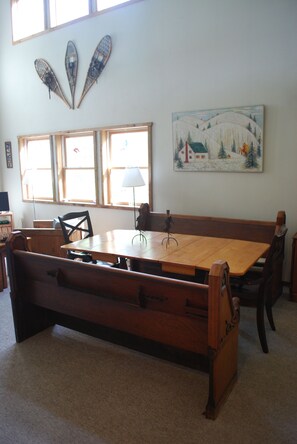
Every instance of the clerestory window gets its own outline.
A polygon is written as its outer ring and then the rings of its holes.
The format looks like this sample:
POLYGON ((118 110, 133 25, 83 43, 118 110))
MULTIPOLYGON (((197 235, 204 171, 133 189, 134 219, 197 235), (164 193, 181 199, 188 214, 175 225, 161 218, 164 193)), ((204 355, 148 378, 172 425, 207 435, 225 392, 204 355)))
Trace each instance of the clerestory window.
POLYGON ((115 7, 136 2, 141 0, 11 0, 12 36, 13 42, 17 42, 30 37, 65 24, 70 23, 76 20, 95 15, 109 10, 115 7))

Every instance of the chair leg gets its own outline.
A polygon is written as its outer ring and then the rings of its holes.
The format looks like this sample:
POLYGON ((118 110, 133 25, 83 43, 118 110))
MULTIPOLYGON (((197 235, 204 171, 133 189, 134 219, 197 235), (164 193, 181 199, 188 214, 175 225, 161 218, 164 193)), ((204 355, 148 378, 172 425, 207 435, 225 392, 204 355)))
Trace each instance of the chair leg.
POLYGON ((263 352, 268 354, 268 347, 267 343, 265 327, 264 318, 264 300, 265 296, 264 295, 264 291, 261 291, 259 295, 257 303, 257 325, 258 333, 263 352))
POLYGON ((266 301, 266 312, 268 320, 272 330, 274 331, 276 330, 272 313, 272 306, 270 301, 266 301))

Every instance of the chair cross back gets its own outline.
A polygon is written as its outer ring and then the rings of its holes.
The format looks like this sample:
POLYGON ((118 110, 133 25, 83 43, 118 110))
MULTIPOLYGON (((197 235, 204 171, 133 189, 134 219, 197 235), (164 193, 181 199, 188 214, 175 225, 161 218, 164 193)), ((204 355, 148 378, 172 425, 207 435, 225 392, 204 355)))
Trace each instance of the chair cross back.
MULTIPOLYGON (((90 216, 88 211, 84 211, 82 212, 72 212, 67 214, 63 216, 58 216, 58 217, 64 238, 66 244, 77 240, 93 236, 93 231, 90 216), (75 234, 79 234, 77 238, 73 238, 75 234)), ((70 259, 75 259, 75 258, 83 260, 85 262, 89 262, 93 261, 92 257, 89 253, 81 252, 76 252, 69 250, 67 252, 67 257, 70 259)))
POLYGON ((72 237, 75 232, 79 232, 81 238, 85 238, 88 237, 93 236, 93 231, 89 213, 87 210, 83 212, 72 212, 60 217, 58 217, 64 237, 66 242, 70 242, 73 240, 72 237))

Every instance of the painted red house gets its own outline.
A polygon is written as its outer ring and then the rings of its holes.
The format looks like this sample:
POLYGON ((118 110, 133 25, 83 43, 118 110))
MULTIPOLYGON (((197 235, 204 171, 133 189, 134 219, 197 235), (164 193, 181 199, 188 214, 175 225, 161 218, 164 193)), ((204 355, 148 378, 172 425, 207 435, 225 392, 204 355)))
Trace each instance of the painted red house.
POLYGON ((208 160, 209 156, 207 148, 200 142, 194 142, 190 143, 186 142, 184 147, 179 151, 179 156, 182 162, 185 163, 190 163, 199 161, 208 160))

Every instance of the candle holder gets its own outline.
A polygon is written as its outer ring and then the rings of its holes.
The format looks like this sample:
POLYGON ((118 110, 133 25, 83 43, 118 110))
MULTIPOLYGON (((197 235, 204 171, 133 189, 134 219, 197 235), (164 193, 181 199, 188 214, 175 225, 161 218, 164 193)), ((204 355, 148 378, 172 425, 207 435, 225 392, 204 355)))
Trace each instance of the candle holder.
POLYGON ((171 233, 171 228, 173 224, 174 223, 171 215, 170 214, 170 210, 167 210, 166 212, 167 216, 165 220, 165 224, 164 231, 167 232, 167 236, 163 238, 162 242, 162 246, 166 241, 166 249, 170 243, 170 241, 172 241, 176 243, 176 245, 178 245, 178 241, 175 238, 171 233))
POLYGON ((144 231, 146 228, 149 222, 150 208, 148 203, 142 203, 140 206, 139 210, 139 215, 136 220, 135 227, 140 232, 132 238, 132 244, 136 237, 140 237, 140 242, 143 241, 147 244, 147 240, 144 231))

